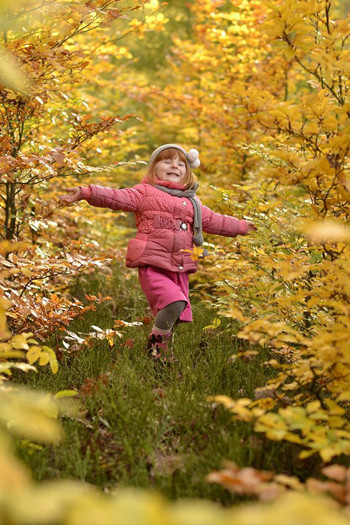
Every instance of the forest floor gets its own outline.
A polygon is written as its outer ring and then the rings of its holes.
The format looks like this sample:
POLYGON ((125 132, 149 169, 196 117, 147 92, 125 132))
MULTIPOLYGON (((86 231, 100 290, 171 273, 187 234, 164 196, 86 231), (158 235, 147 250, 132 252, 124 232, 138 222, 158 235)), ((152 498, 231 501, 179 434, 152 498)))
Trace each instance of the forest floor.
POLYGON ((260 350, 252 360, 231 359, 246 345, 235 336, 232 324, 225 320, 215 329, 207 328, 216 316, 215 310, 194 296, 193 301, 194 322, 176 326, 173 347, 176 360, 170 366, 160 366, 147 356, 145 349, 151 325, 145 323, 145 303, 135 277, 125 279, 122 269, 117 266, 108 278, 103 275, 90 276, 88 281, 77 286, 74 295, 102 291, 113 298, 71 325, 69 329, 77 333, 88 333, 92 325, 111 329, 116 319, 131 321, 143 319, 144 324, 121 328, 123 335, 112 348, 105 340, 95 340, 87 346, 63 352, 60 358, 58 374, 54 375, 47 369, 42 368, 35 374, 17 378, 34 388, 55 393, 67 389, 76 389, 79 406, 79 416, 61 418, 65 436, 60 444, 39 446, 24 440, 18 442, 18 452, 32 470, 35 479, 42 480, 62 478, 80 479, 98 486, 107 492, 119 487, 134 486, 157 490, 169 498, 192 497, 211 499, 227 505, 240 499, 217 485, 211 484, 205 479, 209 473, 222 467, 225 460, 235 461, 239 466, 251 465, 255 468, 302 475, 305 468, 296 457, 295 446, 292 450, 288 444, 274 443, 253 432, 250 424, 234 421, 228 412, 212 403, 208 398, 217 395, 226 395, 232 397, 254 397, 254 389, 264 385, 268 379, 264 362, 268 357, 267 350, 260 350))

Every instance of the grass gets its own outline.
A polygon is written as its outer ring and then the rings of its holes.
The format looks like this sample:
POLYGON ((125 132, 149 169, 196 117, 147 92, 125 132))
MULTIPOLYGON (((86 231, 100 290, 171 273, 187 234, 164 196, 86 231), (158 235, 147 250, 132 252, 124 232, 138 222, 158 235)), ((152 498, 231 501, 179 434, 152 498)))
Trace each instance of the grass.
MULTIPOLYGON (((193 306, 195 323, 178 325, 174 339, 175 363, 168 367, 155 366, 144 351, 150 326, 124 328, 125 336, 111 348, 106 341, 94 341, 93 345, 63 354, 58 373, 53 376, 48 369, 41 369, 36 375, 27 375, 22 379, 33 388, 55 392, 66 389, 77 389, 82 414, 77 418, 64 418, 62 422, 65 433, 64 441, 56 446, 34 446, 23 441, 18 443, 19 454, 31 468, 35 479, 76 478, 98 485, 106 491, 122 486, 133 486, 156 489, 170 498, 187 497, 202 497, 229 505, 238 499, 220 487, 206 482, 206 475, 222 466, 223 460, 228 459, 237 463, 280 472, 291 471, 296 449, 287 444, 272 443, 253 433, 249 425, 233 421, 228 413, 221 408, 215 407, 207 400, 208 396, 223 394, 233 397, 249 397, 254 395, 254 389, 265 384, 267 377, 263 363, 267 356, 262 352, 250 362, 229 359, 245 345, 232 334, 232 326, 226 321, 217 330, 205 330, 216 315, 213 309, 195 301, 193 306)), ((109 278, 97 274, 86 283, 84 291, 90 293, 103 287, 103 293, 113 296, 110 305, 104 304, 95 312, 89 312, 85 320, 77 320, 70 329, 80 332, 88 332, 92 323, 101 327, 112 326, 115 318, 134 320, 144 315, 146 305, 134 278, 125 279, 120 267, 116 266, 109 278)))

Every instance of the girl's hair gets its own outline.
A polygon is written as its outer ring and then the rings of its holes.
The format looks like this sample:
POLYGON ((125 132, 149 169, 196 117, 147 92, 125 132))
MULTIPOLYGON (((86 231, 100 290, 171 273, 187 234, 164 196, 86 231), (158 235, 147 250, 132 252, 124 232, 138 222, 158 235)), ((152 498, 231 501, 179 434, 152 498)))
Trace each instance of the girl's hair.
POLYGON ((174 148, 167 148, 159 153, 152 163, 150 165, 147 173, 145 179, 150 184, 154 185, 157 183, 156 174, 156 166, 158 162, 167 159, 173 159, 177 157, 185 163, 186 169, 186 173, 182 181, 182 182, 186 187, 186 189, 191 189, 194 187, 196 180, 195 176, 192 171, 184 154, 181 150, 174 148))

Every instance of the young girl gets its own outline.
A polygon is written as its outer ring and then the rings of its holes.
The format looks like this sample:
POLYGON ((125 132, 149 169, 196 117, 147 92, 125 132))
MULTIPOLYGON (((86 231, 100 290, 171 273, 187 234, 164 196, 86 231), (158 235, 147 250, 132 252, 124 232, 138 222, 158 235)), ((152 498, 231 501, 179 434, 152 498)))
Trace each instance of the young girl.
POLYGON ((125 265, 132 268, 137 267, 140 283, 155 318, 153 327, 149 336, 148 347, 150 354, 156 359, 167 356, 168 342, 175 322, 192 322, 192 313, 189 298, 189 274, 197 270, 197 262, 190 256, 194 246, 201 246, 203 242, 202 232, 232 237, 243 235, 256 228, 252 223, 229 216, 215 213, 201 203, 196 194, 198 185, 191 170, 200 166, 197 150, 192 149, 188 152, 177 144, 166 144, 156 149, 151 155, 147 174, 141 183, 131 188, 121 189, 113 189, 96 185, 68 189, 69 194, 60 196, 65 203, 71 203, 84 199, 93 206, 110 208, 114 210, 124 210, 135 214, 137 230, 136 237, 129 241, 125 265))

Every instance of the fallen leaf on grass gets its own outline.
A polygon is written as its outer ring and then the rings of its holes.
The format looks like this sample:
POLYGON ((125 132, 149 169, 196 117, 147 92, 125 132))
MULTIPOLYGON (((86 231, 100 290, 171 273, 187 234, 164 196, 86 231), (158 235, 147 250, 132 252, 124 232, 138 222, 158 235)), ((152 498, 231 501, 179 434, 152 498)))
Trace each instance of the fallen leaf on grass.
POLYGON ((133 348, 135 342, 133 338, 130 338, 126 340, 124 344, 125 344, 125 346, 129 348, 133 348))
POLYGON ((262 483, 271 480, 273 476, 271 472, 261 471, 257 470, 251 467, 247 467, 240 469, 234 462, 226 462, 223 470, 212 472, 206 478, 208 482, 217 483, 223 486, 232 492, 239 494, 256 494, 262 483))

